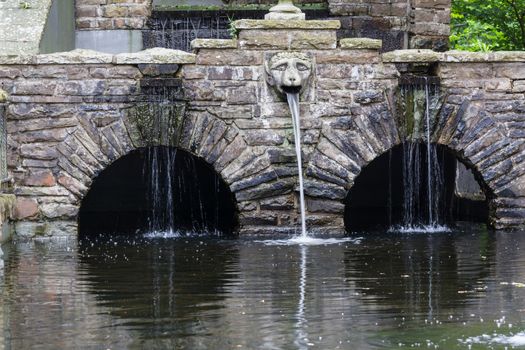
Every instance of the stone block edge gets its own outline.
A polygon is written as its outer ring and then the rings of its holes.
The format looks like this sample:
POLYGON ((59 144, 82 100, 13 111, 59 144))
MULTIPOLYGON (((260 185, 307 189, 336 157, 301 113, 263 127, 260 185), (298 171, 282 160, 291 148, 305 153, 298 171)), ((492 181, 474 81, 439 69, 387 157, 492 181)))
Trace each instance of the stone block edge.
POLYGON ((132 53, 123 53, 114 55, 91 50, 77 49, 71 51, 48 54, 30 55, 0 55, 0 65, 51 65, 60 64, 65 65, 72 64, 113 64, 118 65, 141 64, 194 64, 196 60, 196 55, 182 51, 162 48, 154 48, 132 53))
POLYGON ((443 63, 483 63, 492 62, 496 63, 501 62, 525 62, 525 51, 506 51, 484 52, 451 51, 443 52, 438 52, 427 49, 408 49, 406 50, 398 50, 387 52, 382 55, 382 61, 385 63, 434 63, 438 62, 443 63))

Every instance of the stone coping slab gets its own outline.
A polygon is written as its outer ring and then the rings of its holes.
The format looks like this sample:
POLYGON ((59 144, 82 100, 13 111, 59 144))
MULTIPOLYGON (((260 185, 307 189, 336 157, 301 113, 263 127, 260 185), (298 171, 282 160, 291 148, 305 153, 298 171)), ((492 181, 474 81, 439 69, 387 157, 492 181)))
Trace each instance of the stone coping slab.
POLYGON ((91 50, 77 49, 67 52, 62 52, 50 54, 32 55, 0 55, 0 65, 29 65, 34 64, 38 65, 55 64, 152 64, 193 64, 196 60, 196 55, 182 51, 162 48, 152 48, 140 52, 120 54, 114 55, 91 50))
POLYGON ((118 54, 114 56, 113 63, 118 64, 192 64, 196 62, 196 55, 179 50, 177 50, 162 48, 153 48, 133 53, 128 53, 118 54))
POLYGON ((442 61, 443 53, 438 52, 428 49, 408 49, 406 50, 397 50, 389 52, 383 54, 382 57, 383 62, 390 63, 430 63, 442 61))
POLYGON ((92 50, 82 49, 76 49, 71 51, 37 55, 34 59, 35 64, 104 64, 111 63, 113 59, 113 55, 92 50))
POLYGON ((397 50, 385 53, 381 56, 384 63, 432 63, 441 62, 446 63, 455 62, 462 63, 477 62, 481 63, 488 62, 525 62, 525 51, 509 51, 479 52, 457 51, 437 52, 426 49, 411 49, 407 50, 397 50))
POLYGON ((377 39, 365 38, 345 38, 339 40, 339 45, 341 49, 371 49, 378 50, 382 48, 382 40, 377 39))
POLYGON ((233 26, 237 29, 242 30, 287 29, 316 30, 335 30, 340 29, 342 23, 338 20, 259 20, 241 19, 233 22, 233 26))
POLYGON ((525 51, 506 51, 484 52, 473 52, 457 51, 449 51, 444 53, 444 62, 521 62, 525 61, 525 51))
POLYGON ((237 40, 233 39, 195 39, 191 41, 191 49, 201 49, 203 48, 208 49, 236 49, 238 44, 237 40))

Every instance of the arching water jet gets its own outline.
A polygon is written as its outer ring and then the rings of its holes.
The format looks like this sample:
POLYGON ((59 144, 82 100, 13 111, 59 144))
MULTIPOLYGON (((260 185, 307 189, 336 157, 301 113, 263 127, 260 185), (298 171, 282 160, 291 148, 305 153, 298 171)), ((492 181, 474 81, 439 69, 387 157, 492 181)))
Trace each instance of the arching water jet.
POLYGON ((266 64, 267 79, 268 83, 276 89, 279 94, 285 94, 292 116, 294 135, 294 141, 297 160, 299 187, 299 199, 301 218, 301 237, 306 239, 308 235, 306 227, 306 213, 304 193, 303 171, 302 166, 300 112, 299 102, 301 94, 305 89, 310 80, 312 71, 312 61, 307 55, 297 52, 284 52, 273 55, 266 64))

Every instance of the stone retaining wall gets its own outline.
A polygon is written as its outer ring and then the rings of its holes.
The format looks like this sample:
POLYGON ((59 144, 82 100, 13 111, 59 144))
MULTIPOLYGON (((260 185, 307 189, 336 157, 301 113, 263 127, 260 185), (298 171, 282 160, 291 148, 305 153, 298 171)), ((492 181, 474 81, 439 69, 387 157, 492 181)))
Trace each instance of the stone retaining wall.
MULTIPOLYGON (((328 10, 328 16, 332 19, 338 19, 343 24, 338 32, 339 37, 366 37, 382 39, 385 51, 407 48, 428 48, 442 51, 448 48, 451 0, 399 0, 389 1, 367 0, 300 0, 294 2, 298 5, 325 5, 328 10)), ((119 1, 111 0, 76 0, 77 14, 76 24, 78 30, 139 29, 145 29, 147 25, 147 19, 152 11, 152 0, 119 1)), ((276 4, 277 0, 246 1, 226 1, 224 9, 242 9, 244 5, 249 10, 254 5, 258 5, 265 9, 276 4)), ((200 6, 188 6, 181 2, 170 2, 179 6, 185 11, 206 9, 206 1, 200 6)), ((163 6, 163 11, 174 9, 176 5, 169 7, 163 6)))
POLYGON ((84 51, 61 54, 20 57, 0 57, 0 84, 10 95, 7 111, 9 169, 15 181, 17 235, 75 233, 78 209, 94 178, 115 160, 144 145, 129 117, 129 110, 144 98, 140 83, 146 78, 180 80, 187 106, 179 147, 205 160, 226 182, 235 196, 240 213, 240 233, 261 232, 296 232, 298 216, 297 180, 291 118, 288 106, 266 82, 265 61, 276 52, 298 49, 314 59, 313 84, 300 103, 302 129, 308 226, 313 231, 343 231, 344 198, 364 166, 403 140, 395 114, 395 92, 400 74, 415 65, 435 66, 447 97, 437 118, 432 140, 448 147, 477 172, 492 207, 491 221, 496 228, 512 228, 525 226, 525 104, 524 87, 525 55, 520 53, 474 54, 449 52, 443 54, 422 50, 408 50, 381 55, 377 40, 336 40, 337 22, 241 21, 235 24, 241 31, 238 40, 198 40, 194 42, 195 55, 162 49, 116 56, 84 51))

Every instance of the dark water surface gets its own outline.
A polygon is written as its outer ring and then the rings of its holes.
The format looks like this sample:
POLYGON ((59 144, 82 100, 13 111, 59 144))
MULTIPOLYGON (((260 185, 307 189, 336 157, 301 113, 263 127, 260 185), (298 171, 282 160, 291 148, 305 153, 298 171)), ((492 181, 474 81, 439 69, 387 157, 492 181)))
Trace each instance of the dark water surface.
POLYGON ((420 234, 363 234, 360 242, 312 246, 290 245, 269 245, 257 238, 243 238, 227 240, 195 237, 189 238, 77 241, 73 239, 5 244, 6 264, 0 283, 2 298, 3 339, 6 349, 155 349, 174 348, 197 349, 396 349, 428 348, 453 349, 500 349, 525 347, 525 232, 508 233, 487 231, 482 228, 472 228, 467 232, 420 234))

